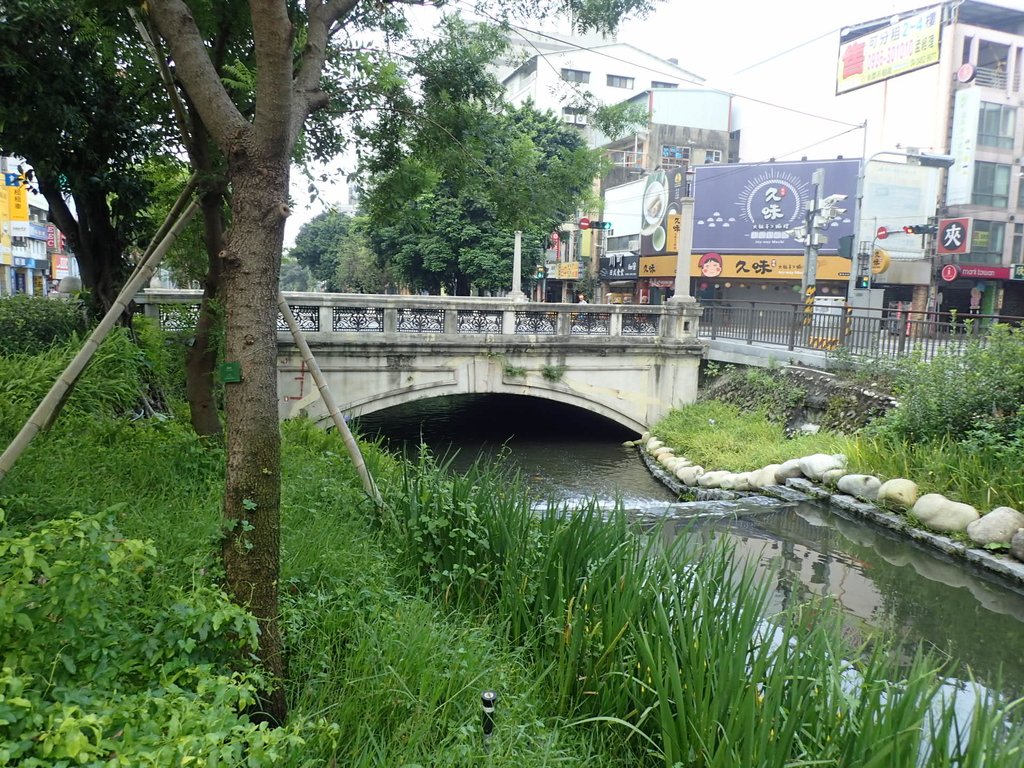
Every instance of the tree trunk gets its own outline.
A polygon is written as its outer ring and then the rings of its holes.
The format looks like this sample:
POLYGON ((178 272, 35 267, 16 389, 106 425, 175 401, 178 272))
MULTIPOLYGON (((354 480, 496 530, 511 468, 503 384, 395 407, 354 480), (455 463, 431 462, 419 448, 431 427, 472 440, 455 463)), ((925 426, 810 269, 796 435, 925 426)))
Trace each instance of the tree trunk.
POLYGON ((288 187, 288 154, 278 158, 262 156, 253 142, 230 153, 233 219, 222 261, 222 284, 225 309, 225 361, 240 363, 241 382, 225 384, 225 401, 227 461, 223 513, 225 532, 222 547, 227 589, 237 603, 249 609, 258 620, 261 632, 258 655, 271 679, 271 688, 262 694, 262 716, 274 723, 283 723, 287 711, 284 690, 286 671, 278 613, 280 521, 280 441, 276 379, 277 335, 276 327, 278 286, 288 187))
POLYGON ((189 403, 191 424, 199 436, 215 436, 221 434, 221 425, 214 397, 214 372, 217 360, 217 350, 212 334, 217 324, 217 313, 213 304, 218 295, 221 279, 220 260, 224 242, 221 209, 223 198, 219 191, 211 191, 204 194, 201 199, 204 227, 204 241, 208 255, 208 269, 193 344, 188 350, 186 356, 186 396, 189 403))

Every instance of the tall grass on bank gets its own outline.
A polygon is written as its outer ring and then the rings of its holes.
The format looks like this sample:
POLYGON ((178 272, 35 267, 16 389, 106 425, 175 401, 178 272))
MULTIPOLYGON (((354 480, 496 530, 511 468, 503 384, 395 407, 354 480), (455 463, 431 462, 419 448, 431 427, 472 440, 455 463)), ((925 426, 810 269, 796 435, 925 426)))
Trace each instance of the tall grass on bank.
POLYGON ((864 432, 844 440, 840 450, 848 456, 850 466, 860 471, 877 474, 885 478, 904 477, 914 479, 923 493, 935 492, 974 506, 983 512, 1002 505, 1024 510, 1024 474, 1020 471, 1024 457, 1024 444, 1017 446, 1002 442, 987 446, 968 441, 959 441, 946 437, 920 442, 907 442, 886 430, 864 432))
MULTIPOLYGON (((691 547, 683 537, 665 543, 658 532, 643 537, 632 529, 621 510, 604 518, 591 507, 534 514, 514 483, 478 468, 454 478, 428 456, 405 472, 398 508, 410 513, 388 520, 413 585, 445 603, 504 623, 509 638, 525 647, 556 713, 585 726, 617 732, 636 765, 694 766, 883 765, 957 766, 978 764, 975 749, 984 748, 986 765, 1016 765, 1020 758, 1024 733, 1015 730, 1002 741, 990 735, 973 747, 955 735, 943 734, 939 749, 929 749, 924 734, 954 717, 953 703, 939 695, 942 686, 941 667, 924 655, 899 668, 883 650, 866 656, 845 644, 827 606, 816 606, 814 622, 799 611, 767 617, 767 592, 728 550, 691 547)), ((979 701, 973 726, 979 733, 1001 735, 1006 714, 994 700, 979 701)))

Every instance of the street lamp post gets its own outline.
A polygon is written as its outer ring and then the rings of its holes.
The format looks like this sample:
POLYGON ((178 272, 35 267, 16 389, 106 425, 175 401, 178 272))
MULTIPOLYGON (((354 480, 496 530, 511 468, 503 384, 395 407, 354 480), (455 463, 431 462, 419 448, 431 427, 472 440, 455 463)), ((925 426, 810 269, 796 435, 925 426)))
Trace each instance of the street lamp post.
POLYGON ((869 306, 868 295, 869 289, 858 288, 858 280, 862 268, 868 266, 871 251, 864 252, 861 237, 862 215, 864 188, 867 166, 878 157, 888 155, 906 158, 909 164, 938 168, 950 168, 956 160, 952 155, 910 151, 904 152, 898 151, 882 150, 871 155, 861 161, 857 177, 853 232, 854 240, 851 252, 851 265, 847 297, 850 308, 865 308, 869 306))

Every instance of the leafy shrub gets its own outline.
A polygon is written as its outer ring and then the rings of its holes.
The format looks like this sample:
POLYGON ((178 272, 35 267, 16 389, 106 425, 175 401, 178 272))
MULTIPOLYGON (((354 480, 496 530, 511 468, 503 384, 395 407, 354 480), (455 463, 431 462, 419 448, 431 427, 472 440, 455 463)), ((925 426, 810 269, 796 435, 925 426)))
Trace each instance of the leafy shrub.
POLYGON ((86 329, 86 316, 84 308, 78 300, 71 300, 19 295, 0 299, 0 356, 20 354, 33 354, 82 332, 86 329))
POLYGON ((881 420, 880 428, 908 441, 936 440, 948 437, 960 442, 979 426, 1001 439, 1011 439, 1016 429, 1019 405, 1024 397, 1024 329, 995 325, 986 336, 969 344, 962 354, 941 354, 928 361, 918 356, 903 362, 896 376, 894 388, 900 406, 881 420))
POLYGON ((254 704, 261 680, 258 670, 249 668, 246 653, 257 646, 257 621, 215 588, 200 584, 188 591, 165 585, 155 574, 155 551, 151 544, 121 537, 112 522, 116 510, 49 521, 28 532, 0 528, 0 735, 0 765, 41 766, 76 765, 277 765, 301 742, 297 725, 275 731, 253 722, 241 712, 254 704))

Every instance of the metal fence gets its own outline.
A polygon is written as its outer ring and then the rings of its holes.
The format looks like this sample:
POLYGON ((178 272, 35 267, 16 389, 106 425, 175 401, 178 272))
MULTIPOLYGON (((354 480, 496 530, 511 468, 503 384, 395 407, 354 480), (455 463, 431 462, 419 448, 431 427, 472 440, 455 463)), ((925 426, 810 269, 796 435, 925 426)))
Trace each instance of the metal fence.
POLYGON ((1004 315, 966 315, 957 313, 908 311, 904 309, 851 310, 844 305, 813 308, 811 312, 801 304, 758 302, 736 302, 713 300, 700 302, 704 310, 699 329, 699 338, 711 340, 726 340, 755 345, 769 345, 787 349, 838 351, 860 357, 900 357, 916 353, 929 358, 941 353, 958 354, 971 342, 983 341, 989 330, 998 323, 1020 326, 1024 318, 1004 315))

